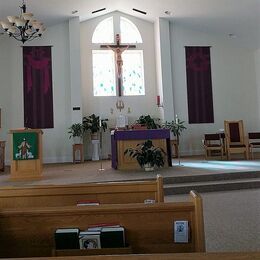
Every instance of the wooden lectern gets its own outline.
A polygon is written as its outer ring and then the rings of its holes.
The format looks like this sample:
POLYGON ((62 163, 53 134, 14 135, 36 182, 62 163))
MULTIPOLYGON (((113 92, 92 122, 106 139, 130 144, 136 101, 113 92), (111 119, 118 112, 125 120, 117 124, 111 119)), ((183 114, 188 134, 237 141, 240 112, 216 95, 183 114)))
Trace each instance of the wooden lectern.
POLYGON ((42 176, 42 130, 38 129, 16 129, 8 131, 11 135, 11 150, 10 148, 11 154, 11 167, 10 171, 11 175, 10 180, 29 180, 40 179, 42 176))

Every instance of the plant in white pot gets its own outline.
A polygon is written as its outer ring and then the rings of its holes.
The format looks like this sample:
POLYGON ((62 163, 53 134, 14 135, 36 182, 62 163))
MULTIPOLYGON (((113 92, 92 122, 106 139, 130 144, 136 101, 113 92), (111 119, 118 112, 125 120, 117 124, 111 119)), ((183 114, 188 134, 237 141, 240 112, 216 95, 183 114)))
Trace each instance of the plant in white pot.
POLYGON ((72 124, 69 128, 69 129, 68 133, 70 134, 69 139, 73 138, 73 139, 74 144, 80 144, 82 143, 83 135, 84 131, 83 126, 81 123, 76 123, 72 124))
POLYGON ((99 160, 99 149, 102 154, 102 132, 101 131, 103 130, 105 132, 107 128, 107 119, 100 119, 100 117, 95 115, 96 114, 91 114, 93 115, 83 117, 83 126, 84 132, 88 131, 88 129, 91 133, 92 151, 92 160, 96 161, 99 160), (99 136, 100 134, 100 138, 101 140, 99 140, 99 136))
POLYGON ((107 124, 106 121, 108 120, 101 120, 100 122, 100 117, 95 115, 96 114, 91 114, 93 115, 83 117, 83 126, 84 132, 90 130, 91 134, 91 139, 98 139, 98 133, 101 129, 102 130, 105 132, 107 128, 107 124))
POLYGON ((162 148, 154 146, 151 140, 146 140, 145 142, 138 144, 137 144, 136 148, 129 148, 124 151, 124 155, 126 155, 136 159, 139 165, 147 171, 153 171, 155 165, 158 169, 159 168, 164 166, 164 155, 167 155, 166 154, 162 148))

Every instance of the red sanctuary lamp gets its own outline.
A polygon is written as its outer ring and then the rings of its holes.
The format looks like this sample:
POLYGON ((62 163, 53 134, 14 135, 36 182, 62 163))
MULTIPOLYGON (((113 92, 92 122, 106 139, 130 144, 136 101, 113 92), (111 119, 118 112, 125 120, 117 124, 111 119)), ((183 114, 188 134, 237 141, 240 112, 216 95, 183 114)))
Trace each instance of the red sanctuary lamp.
POLYGON ((157 95, 156 99, 156 103, 158 107, 162 107, 161 100, 160 99, 160 95, 157 95))

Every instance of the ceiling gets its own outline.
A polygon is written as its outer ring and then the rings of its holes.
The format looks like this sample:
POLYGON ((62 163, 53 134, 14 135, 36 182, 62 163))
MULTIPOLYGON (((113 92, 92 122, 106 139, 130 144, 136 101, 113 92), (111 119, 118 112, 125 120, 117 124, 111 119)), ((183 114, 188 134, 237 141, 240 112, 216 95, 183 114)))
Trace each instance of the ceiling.
MULTIPOLYGON (((222 35, 227 38, 229 34, 233 35, 233 40, 241 41, 251 48, 260 48, 260 0, 130 0, 40 0, 26 0, 27 8, 27 12, 33 12, 36 18, 42 21, 47 27, 69 19, 74 16, 79 16, 81 21, 93 18, 116 10, 150 21, 154 21, 159 17, 164 17, 177 23, 201 31, 222 35), (146 16, 142 14, 133 11, 134 8, 147 12, 146 16), (106 10, 95 14, 91 12, 102 8, 106 8, 106 10), (165 11, 171 11, 170 15, 165 14, 165 11), (71 12, 76 10, 78 11, 75 15, 71 12)), ((23 2, 20 0, 0 0, 0 19, 3 20, 8 15, 19 15, 19 6, 23 2)))

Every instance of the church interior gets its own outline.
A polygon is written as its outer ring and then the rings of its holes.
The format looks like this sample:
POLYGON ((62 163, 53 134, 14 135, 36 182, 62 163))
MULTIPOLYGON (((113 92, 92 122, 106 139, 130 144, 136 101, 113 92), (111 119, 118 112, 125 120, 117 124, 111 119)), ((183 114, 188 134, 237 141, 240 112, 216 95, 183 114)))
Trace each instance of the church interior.
POLYGON ((0 224, 2 231, 0 235, 0 257, 11 258, 21 257, 46 259, 59 257, 66 259, 75 256, 90 259, 218 259, 260 259, 260 171, 260 15, 260 1, 169 0, 161 1, 152 0, 64 1, 1 0, 0 5, 0 224), (124 226, 128 245, 123 248, 102 248, 102 231, 97 249, 89 250, 70 248, 59 251, 53 233, 59 229, 85 229, 96 223, 115 223, 124 226), (153 159, 145 161, 147 155, 139 154, 146 149, 155 153, 153 159), (178 229, 180 222, 184 223, 184 231, 178 229), (77 206, 79 201, 84 201, 84 207, 77 206))

